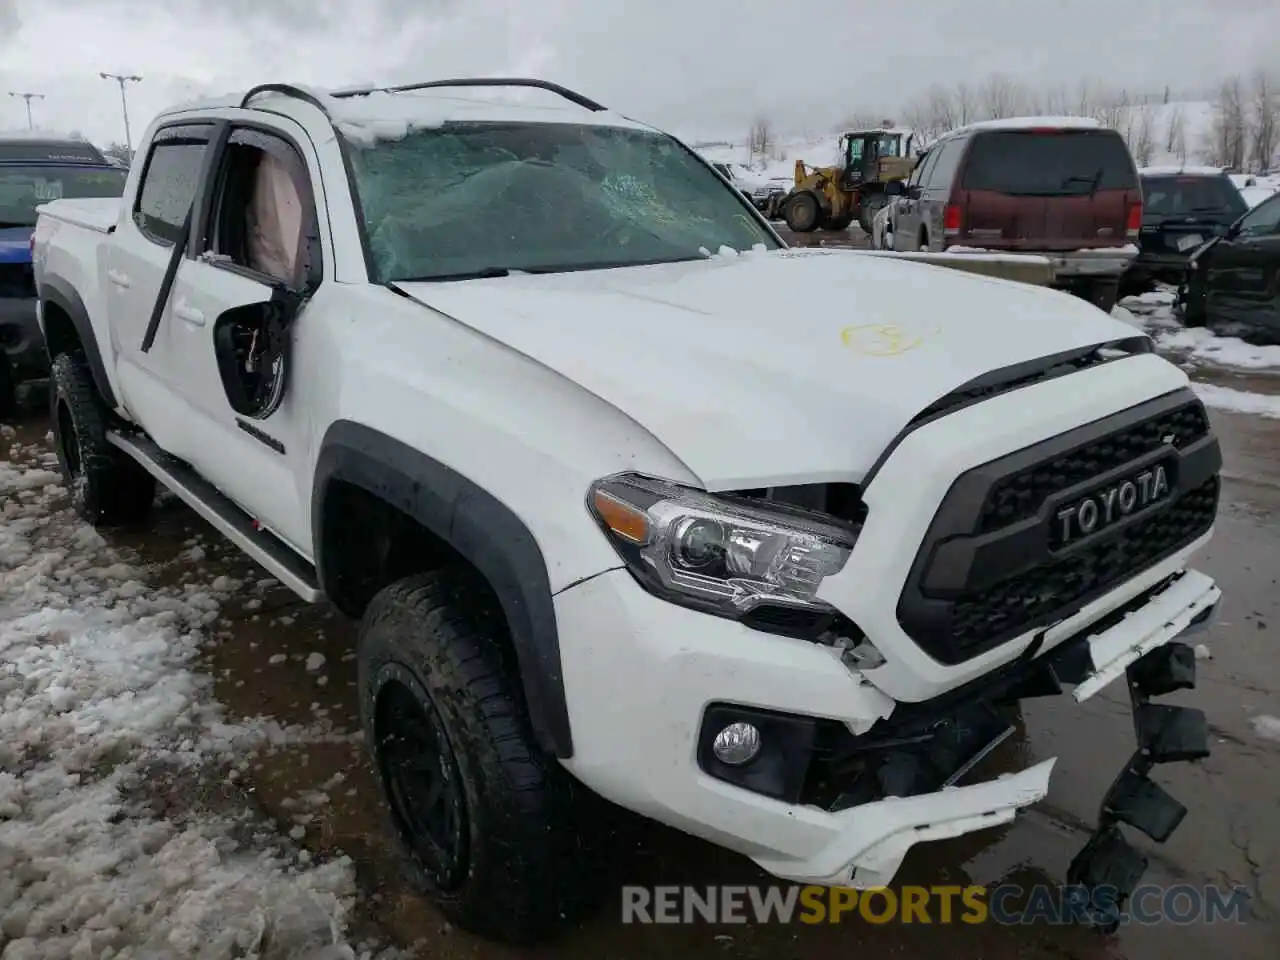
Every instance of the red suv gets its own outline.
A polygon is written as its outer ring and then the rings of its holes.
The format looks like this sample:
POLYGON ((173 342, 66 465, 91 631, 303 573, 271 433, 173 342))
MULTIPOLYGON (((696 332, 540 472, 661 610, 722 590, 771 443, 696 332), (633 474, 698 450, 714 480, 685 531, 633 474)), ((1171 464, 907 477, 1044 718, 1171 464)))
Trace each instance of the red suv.
POLYGON ((1142 222, 1142 190, 1134 160, 1120 134, 1086 118, 1029 118, 980 122, 948 133, 932 145, 905 182, 887 184, 887 193, 894 197, 882 245, 895 250, 985 250, 1046 255, 1054 265, 1054 286, 1085 297, 1107 311, 1115 304, 1122 275, 1138 252, 1136 242, 1142 222))

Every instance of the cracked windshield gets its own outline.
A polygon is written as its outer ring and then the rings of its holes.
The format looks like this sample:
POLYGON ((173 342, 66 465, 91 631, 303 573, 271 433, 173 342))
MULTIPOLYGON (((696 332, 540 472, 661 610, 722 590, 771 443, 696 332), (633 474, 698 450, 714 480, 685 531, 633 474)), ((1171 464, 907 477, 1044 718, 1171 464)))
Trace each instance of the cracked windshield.
POLYGON ((748 0, 0 0, 0 960, 1277 960, 1280 931, 1280 7, 1276 0, 917 0, 909 5, 748 0))

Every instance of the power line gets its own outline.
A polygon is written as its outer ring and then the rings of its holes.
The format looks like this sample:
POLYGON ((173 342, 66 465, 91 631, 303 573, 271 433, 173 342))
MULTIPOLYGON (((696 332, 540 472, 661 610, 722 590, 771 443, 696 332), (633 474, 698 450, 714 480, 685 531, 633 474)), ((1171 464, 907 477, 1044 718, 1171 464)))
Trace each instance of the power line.
POLYGON ((31 99, 44 99, 45 95, 39 93, 10 91, 8 96, 15 97, 20 97, 25 100, 29 129, 34 130, 31 103, 31 99))
POLYGON ((132 152, 131 135, 130 131, 125 90, 126 82, 140 82, 143 78, 138 75, 124 75, 105 72, 100 72, 100 78, 114 80, 119 84, 126 137, 126 145, 131 158, 132 152))

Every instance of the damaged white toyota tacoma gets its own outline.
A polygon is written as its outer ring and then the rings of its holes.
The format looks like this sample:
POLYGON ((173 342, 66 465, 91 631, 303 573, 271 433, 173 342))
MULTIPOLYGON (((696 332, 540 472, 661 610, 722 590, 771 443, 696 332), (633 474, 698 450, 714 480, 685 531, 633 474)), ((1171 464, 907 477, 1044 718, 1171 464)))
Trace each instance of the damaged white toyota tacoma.
POLYGON ((485 79, 323 93, 278 84, 164 113, 151 123, 121 200, 60 200, 42 207, 33 243, 42 328, 52 361, 54 442, 78 512, 98 526, 143 522, 160 481, 299 595, 359 618, 359 689, 366 736, 414 876, 453 919, 491 937, 529 942, 577 920, 601 893, 617 805, 739 852, 782 879, 865 888, 888 883, 911 845, 1003 824, 1046 795, 1054 760, 999 777, 982 771, 1020 699, 1069 692, 1079 701, 1120 680, 1134 697, 1135 754, 1101 802, 1098 830, 1069 869, 1086 914, 1105 924, 1146 866, 1120 825, 1166 839, 1186 810, 1147 777, 1153 765, 1207 754, 1204 714, 1151 701, 1195 682, 1193 651, 1178 638, 1207 624, 1221 594, 1188 560, 1211 537, 1219 498, 1220 447, 1184 373, 1152 352, 1152 342, 1077 297, 858 252, 790 251, 749 203, 681 142, 550 83, 485 79), (505 83, 535 98, 503 103, 482 95, 505 83))

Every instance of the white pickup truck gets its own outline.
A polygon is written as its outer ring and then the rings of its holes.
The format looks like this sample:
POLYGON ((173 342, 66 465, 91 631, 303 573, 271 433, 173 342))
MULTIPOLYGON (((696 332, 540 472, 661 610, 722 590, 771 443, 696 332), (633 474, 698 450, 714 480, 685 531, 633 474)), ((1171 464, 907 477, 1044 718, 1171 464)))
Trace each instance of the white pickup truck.
POLYGON ((606 889, 594 871, 608 861, 608 801, 742 853, 781 879, 867 888, 888 883, 911 845, 1002 824, 1046 795, 1054 760, 983 780, 983 757, 1011 731, 1009 711, 1022 698, 1128 683, 1135 701, 1136 754, 1103 802, 1097 832, 1070 868, 1090 917, 1105 926, 1146 864, 1119 830, 1122 823, 1164 840, 1186 811, 1147 776, 1153 764, 1207 754, 1204 714, 1149 699, 1194 684, 1193 650, 1176 638, 1206 625, 1221 594, 1189 561, 1214 530, 1222 456, 1202 404, 1146 338, 1076 297, 852 251, 790 251, 747 200, 681 142, 551 83, 486 79, 324 93, 281 85, 164 113, 150 124, 121 200, 55 201, 41 208, 33 246, 41 322, 52 363, 54 444, 80 514, 98 526, 143 522, 159 480, 300 596, 361 619, 358 656, 363 721, 393 820, 419 882, 457 922, 495 938, 529 942, 577 919, 606 889), (513 105, 458 92, 506 85, 535 96, 513 105))

